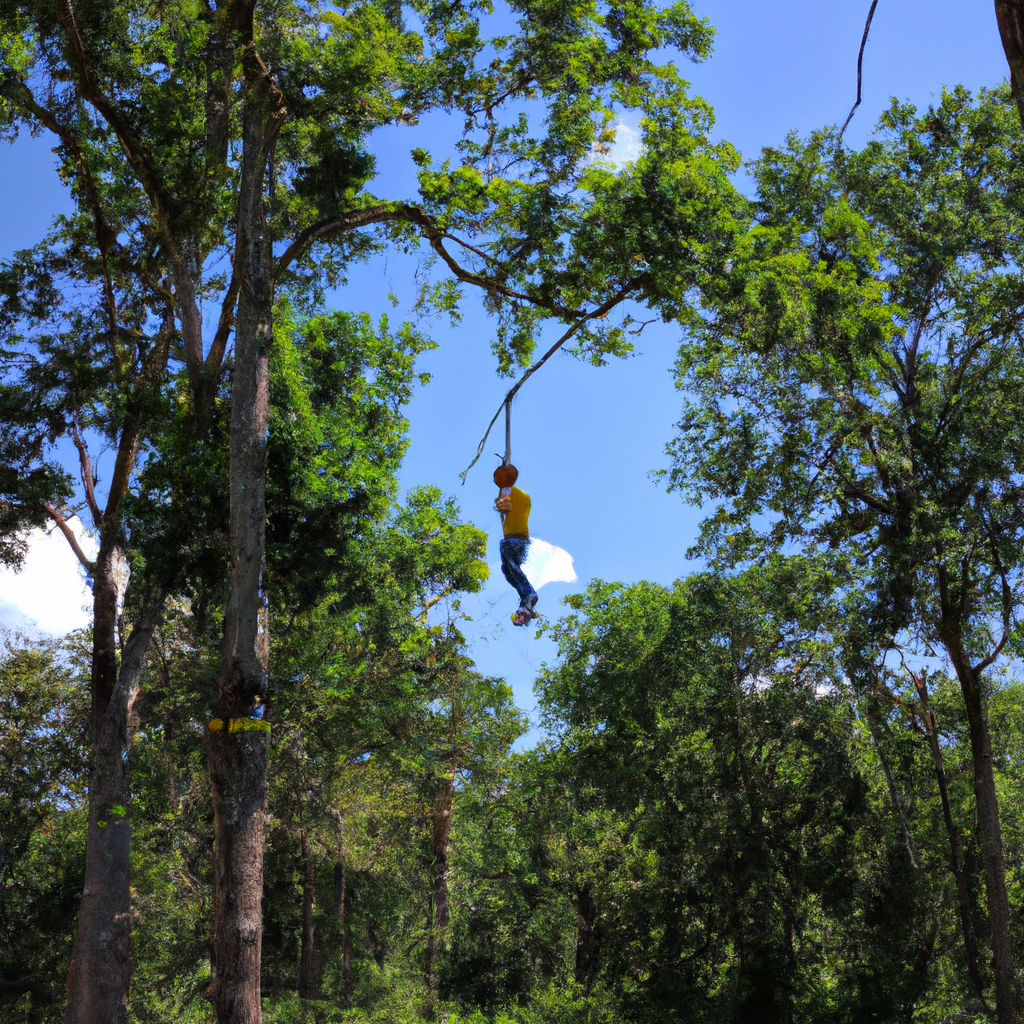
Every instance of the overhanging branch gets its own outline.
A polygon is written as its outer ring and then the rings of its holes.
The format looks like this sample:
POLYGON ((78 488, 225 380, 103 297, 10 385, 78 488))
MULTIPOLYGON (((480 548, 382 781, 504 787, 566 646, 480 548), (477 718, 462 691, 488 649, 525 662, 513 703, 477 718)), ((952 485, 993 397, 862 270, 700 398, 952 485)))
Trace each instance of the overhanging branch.
POLYGON ((277 260, 275 274, 278 278, 315 242, 331 236, 375 224, 401 221, 416 225, 457 280, 512 300, 526 302, 566 318, 578 318, 584 316, 584 312, 507 286, 495 278, 473 272, 460 264, 445 247, 444 240, 450 240, 479 256, 489 258, 480 249, 438 227, 432 217, 421 208, 407 204, 389 203, 358 210, 352 210, 317 222, 301 231, 277 260))

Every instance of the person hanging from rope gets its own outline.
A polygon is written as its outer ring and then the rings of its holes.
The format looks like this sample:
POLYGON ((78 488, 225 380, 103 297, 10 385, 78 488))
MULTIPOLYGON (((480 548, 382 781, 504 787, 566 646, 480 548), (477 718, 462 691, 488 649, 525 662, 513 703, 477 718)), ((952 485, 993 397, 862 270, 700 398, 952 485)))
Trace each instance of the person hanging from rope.
POLYGON ((495 470, 494 479, 500 490, 494 506, 502 516, 503 536, 499 546, 503 575, 519 594, 520 604, 511 619, 516 626, 523 626, 540 617, 534 609, 538 598, 537 591, 548 582, 573 582, 577 579, 572 557, 569 553, 539 538, 529 536, 529 520, 531 500, 528 494, 515 486, 519 471, 508 460, 495 470))
MULTIPOLYGON (((503 534, 499 547, 503 575, 519 594, 520 604, 512 618, 513 625, 523 626, 540 617, 534 609, 538 599, 537 590, 548 582, 573 582, 577 579, 572 556, 565 551, 537 538, 531 539, 528 525, 531 503, 529 495, 514 486, 518 478, 518 470, 511 462, 511 402, 519 385, 506 395, 503 405, 505 415, 505 454, 501 465, 494 471, 493 480, 500 490, 494 506, 502 516, 503 534)), ((473 460, 461 476, 464 484, 467 474, 479 457, 491 428, 500 413, 500 408, 492 420, 473 460)))
POLYGON ((540 616, 533 610, 539 597, 523 569, 531 546, 528 523, 531 501, 530 496, 514 485, 518 477, 518 469, 509 463, 504 463, 495 470, 493 478, 500 491, 495 503, 496 510, 501 514, 503 523, 503 536, 499 546, 502 573, 520 596, 520 605, 511 618, 515 626, 524 626, 540 616))

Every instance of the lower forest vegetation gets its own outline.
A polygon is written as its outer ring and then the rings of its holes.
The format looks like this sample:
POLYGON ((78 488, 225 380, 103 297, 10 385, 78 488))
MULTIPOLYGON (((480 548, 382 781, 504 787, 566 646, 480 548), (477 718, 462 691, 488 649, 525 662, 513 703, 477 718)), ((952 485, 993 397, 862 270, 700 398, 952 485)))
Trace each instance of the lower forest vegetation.
POLYGON ((67 536, 93 588, 92 628, 61 638, 0 635, 0 1023, 269 1024, 1019 1024, 1024 1018, 1024 674, 1024 132, 1011 87, 946 91, 925 111, 894 101, 863 150, 846 149, 834 129, 789 138, 748 165, 752 199, 735 189, 736 151, 712 140, 713 115, 658 52, 706 57, 713 30, 686 5, 525 4, 520 35, 485 36, 490 4, 379 3, 57 3, 0 4, 0 133, 51 132, 75 211, 0 269, 0 564, 18 565, 30 530, 47 523, 67 536), (626 354, 646 311, 675 331, 681 412, 661 481, 707 514, 677 583, 591 581, 544 625, 559 654, 536 678, 543 740, 524 746, 530 726, 504 680, 479 673, 464 635, 460 599, 486 582, 486 537, 437 486, 398 491, 418 356, 436 343, 419 327, 331 308, 350 262, 423 245, 418 312, 457 314, 466 289, 495 317, 499 370, 528 367, 540 327, 553 320, 588 360, 626 354), (370 134, 439 111, 466 116, 465 134, 449 161, 417 148, 419 202, 374 197, 370 134), (641 154, 621 166, 608 157, 619 110, 641 118, 641 154), (88 515, 98 552, 86 554, 68 521, 88 515), (110 479, 98 480, 90 452, 110 453, 110 479))

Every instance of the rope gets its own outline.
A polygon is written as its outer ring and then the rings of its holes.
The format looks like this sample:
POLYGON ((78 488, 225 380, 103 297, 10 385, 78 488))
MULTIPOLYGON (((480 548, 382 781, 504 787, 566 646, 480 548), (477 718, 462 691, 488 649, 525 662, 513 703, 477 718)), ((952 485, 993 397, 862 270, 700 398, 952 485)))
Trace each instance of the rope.
POLYGON ((492 418, 478 446, 475 456, 467 468, 459 474, 464 486, 468 473, 480 458, 490 432, 504 407, 506 411, 506 462, 510 461, 509 407, 512 400, 525 382, 568 340, 591 319, 603 319, 615 307, 624 300, 643 283, 644 279, 642 275, 630 282, 615 295, 599 307, 575 321, 545 354, 531 366, 507 393, 501 405, 492 418))
POLYGON ((504 464, 508 466, 511 462, 511 437, 510 414, 511 402, 507 399, 505 403, 506 423, 506 439, 504 464))

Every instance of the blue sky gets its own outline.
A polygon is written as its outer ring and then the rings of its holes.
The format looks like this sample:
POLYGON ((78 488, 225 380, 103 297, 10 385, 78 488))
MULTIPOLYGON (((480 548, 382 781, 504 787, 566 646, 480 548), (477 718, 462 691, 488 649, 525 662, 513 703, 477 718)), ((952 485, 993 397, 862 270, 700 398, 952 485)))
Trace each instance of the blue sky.
MULTIPOLYGON (((700 513, 653 483, 649 471, 666 466, 664 450, 681 406, 669 372, 680 340, 676 328, 656 324, 637 340, 635 357, 598 368, 556 356, 525 386, 513 408, 513 457, 533 501, 531 532, 573 553, 580 582, 543 588, 538 611, 556 618, 560 598, 594 578, 627 581, 646 579, 667 584, 693 570, 684 553, 693 542, 700 513)), ((765 146, 780 144, 790 130, 802 133, 844 120, 855 96, 856 58, 870 0, 695 0, 694 9, 717 28, 715 52, 703 65, 684 64, 684 75, 716 111, 716 133, 751 159, 765 146)), ((421 360, 433 381, 416 395, 410 408, 411 446, 402 475, 403 487, 432 483, 457 496, 466 518, 491 532, 490 559, 496 563, 499 526, 491 507, 495 491, 486 454, 461 487, 459 478, 508 385, 496 376, 490 345, 494 325, 478 311, 475 295, 467 294, 462 323, 452 328, 445 319, 428 326, 439 347, 421 360)), ((891 95, 924 106, 944 87, 962 83, 972 89, 1004 80, 1006 69, 990 0, 879 0, 865 57, 863 101, 845 137, 849 147, 862 145, 891 95)), ((508 622, 518 599, 497 573, 482 594, 464 600, 473 655, 482 671, 509 679, 521 708, 534 711, 533 682, 543 662, 555 660, 554 644, 508 622)), ((0 234, 0 259, 37 240, 68 200, 53 168, 50 140, 24 138, 0 153, 0 189, 5 199, 0 234)), ((403 318, 414 295, 410 261, 394 257, 356 268, 333 298, 339 307, 403 318), (400 307, 392 309, 387 292, 398 294, 400 307)), ((425 143, 408 130, 382 133, 376 143, 379 195, 396 198, 411 195, 415 179, 409 149, 425 143)), ((456 124, 439 117, 423 127, 437 156, 456 124)), ((52 562, 19 583, 20 592, 52 590, 52 562)), ((0 574, 0 623, 17 616, 9 577, 0 574)), ((504 440, 495 435, 485 452, 500 451, 504 440)))

